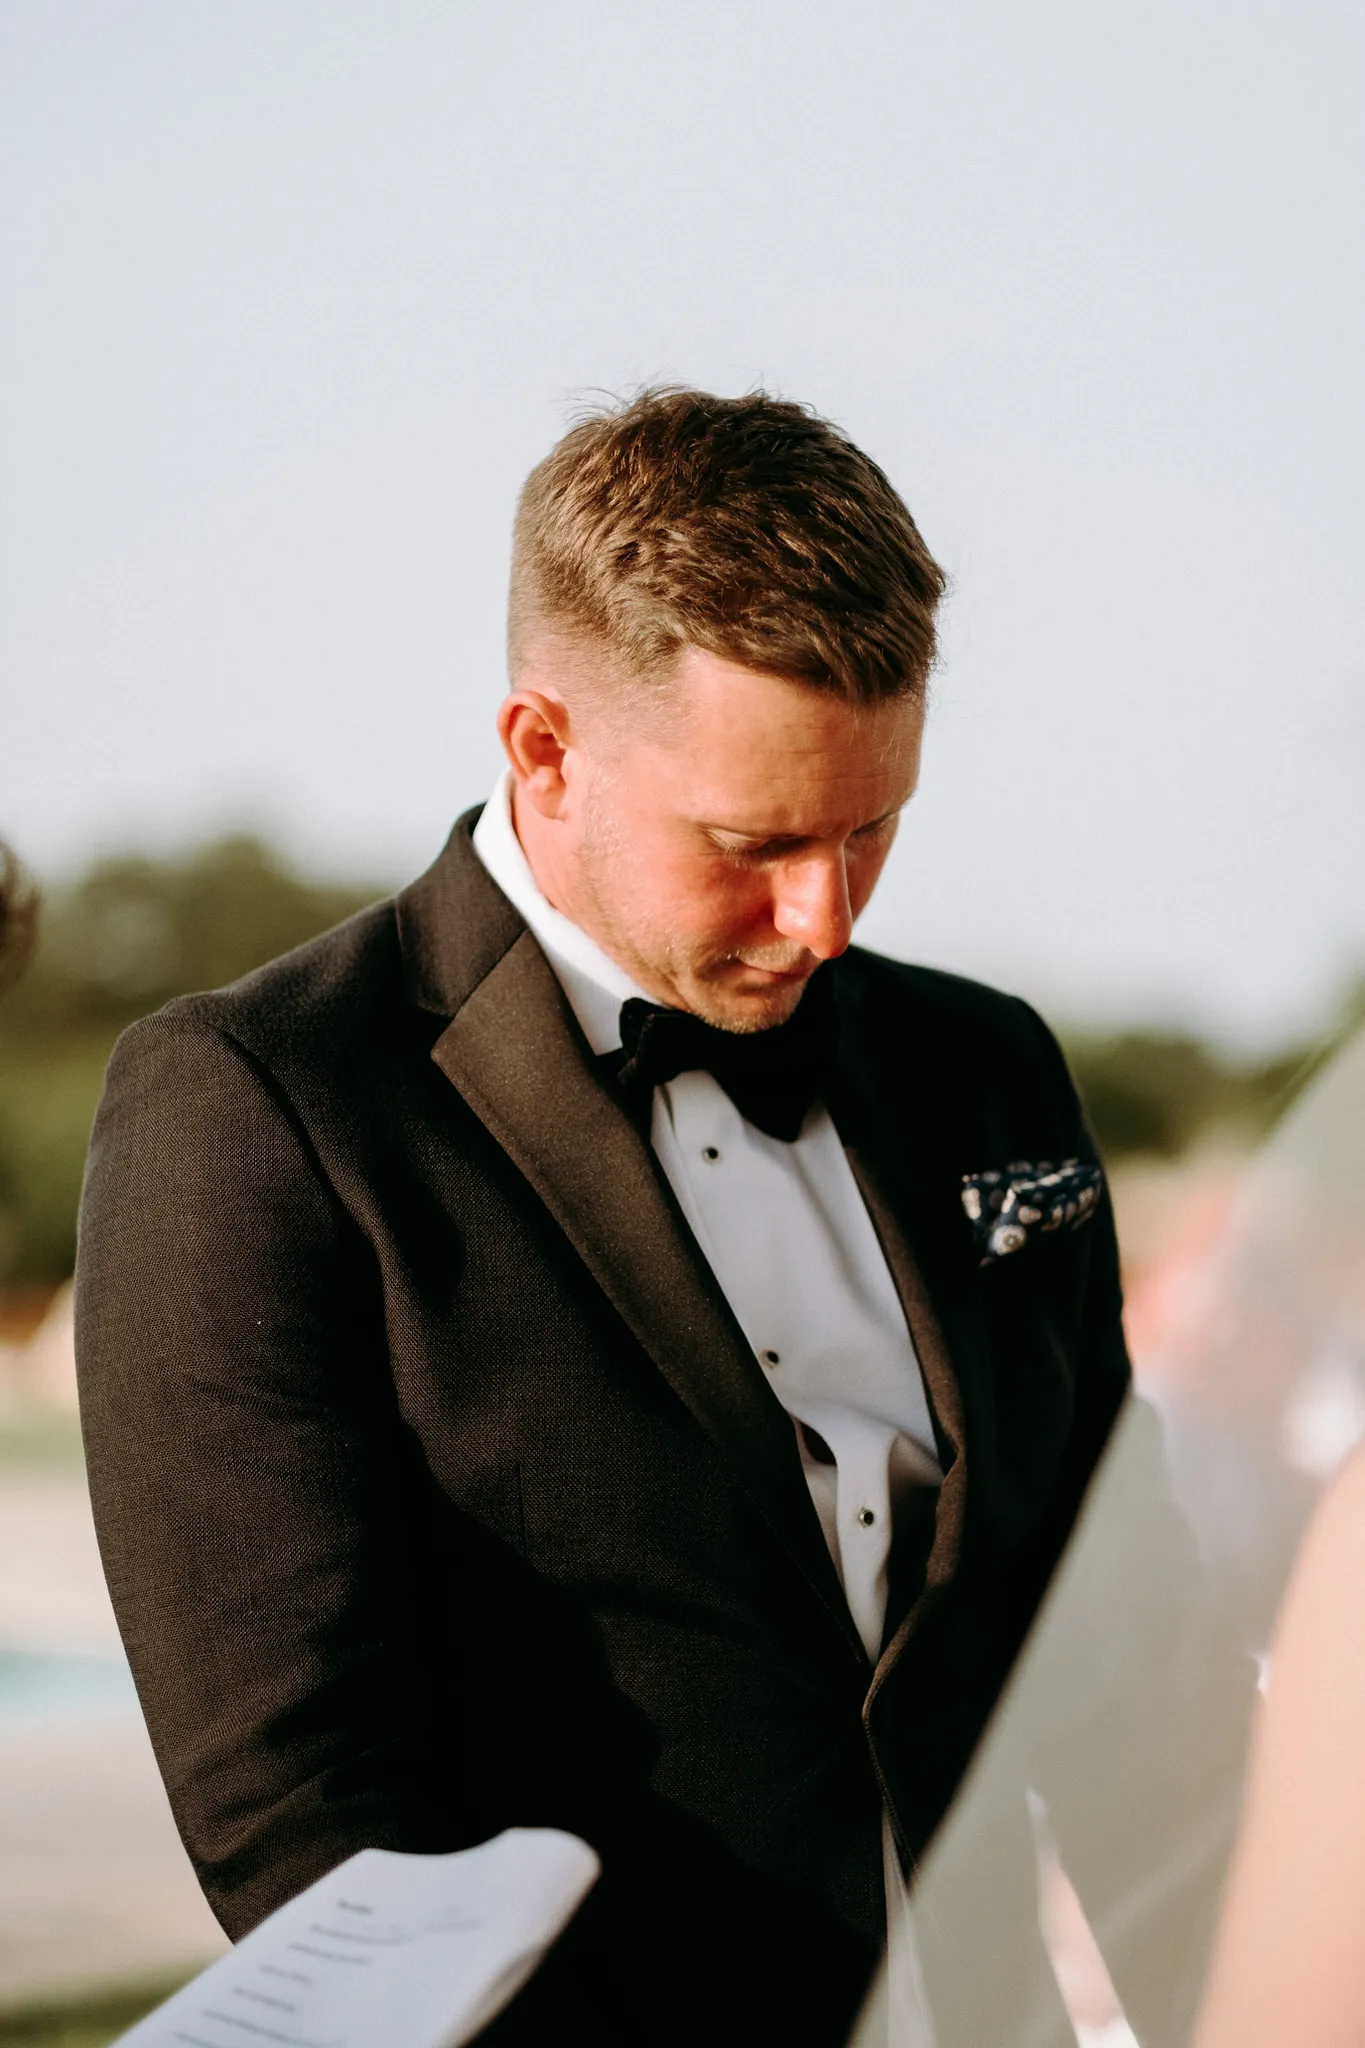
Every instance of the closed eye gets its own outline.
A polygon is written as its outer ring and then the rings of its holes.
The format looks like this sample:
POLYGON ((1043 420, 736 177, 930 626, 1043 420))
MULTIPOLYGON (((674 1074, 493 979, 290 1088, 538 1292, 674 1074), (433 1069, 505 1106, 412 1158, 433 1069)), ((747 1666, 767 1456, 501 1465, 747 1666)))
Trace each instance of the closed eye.
MULTIPOLYGON (((721 851, 734 858, 757 861, 772 860, 790 856, 818 843, 815 839, 798 837, 774 837, 763 840, 752 839, 717 828, 709 828, 708 836, 721 851)), ((854 842, 867 843, 888 832, 898 821, 900 806, 895 810, 856 829, 849 836, 854 842)))
POLYGON ((810 842, 795 838, 754 841, 714 831, 711 836, 720 850, 734 857, 749 859, 769 859, 781 857, 799 850, 810 842))

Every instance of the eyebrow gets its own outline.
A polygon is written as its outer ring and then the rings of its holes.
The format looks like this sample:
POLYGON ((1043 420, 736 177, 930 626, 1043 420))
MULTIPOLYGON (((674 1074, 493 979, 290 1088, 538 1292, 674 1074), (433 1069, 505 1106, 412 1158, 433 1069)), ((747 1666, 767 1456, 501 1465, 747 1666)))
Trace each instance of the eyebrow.
MULTIPOLYGON (((702 830, 750 840, 759 845, 788 843, 798 844, 820 835, 746 830, 740 827, 712 822, 702 822, 702 830)), ((853 828, 854 832, 872 829, 898 815, 911 800, 908 796, 904 801, 894 805, 877 817, 853 828)))

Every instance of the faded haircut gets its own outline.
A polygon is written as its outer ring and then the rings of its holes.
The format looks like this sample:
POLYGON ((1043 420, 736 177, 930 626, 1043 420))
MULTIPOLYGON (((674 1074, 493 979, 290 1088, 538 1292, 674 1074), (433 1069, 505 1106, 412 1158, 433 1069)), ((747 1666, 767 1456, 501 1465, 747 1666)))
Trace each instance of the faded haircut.
POLYGON ((516 512, 509 612, 509 653, 513 676, 533 639, 545 631, 596 644, 633 678, 661 678, 685 647, 791 678, 858 704, 922 695, 936 654, 935 614, 946 583, 902 500, 883 472, 838 429, 805 406, 757 393, 733 399, 672 387, 644 391, 627 403, 583 415, 527 478, 516 512))

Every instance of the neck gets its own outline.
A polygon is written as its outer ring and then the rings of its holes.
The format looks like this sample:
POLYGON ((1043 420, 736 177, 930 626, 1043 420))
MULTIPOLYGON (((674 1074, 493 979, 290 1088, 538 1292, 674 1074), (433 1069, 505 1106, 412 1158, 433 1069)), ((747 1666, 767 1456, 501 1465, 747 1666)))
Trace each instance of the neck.
POLYGON ((538 889, 552 908, 576 925, 651 999, 671 1007, 687 1007, 673 986, 661 983, 649 964, 622 946, 573 859, 566 854, 560 829, 525 800, 515 780, 512 785, 511 817, 514 831, 538 889))

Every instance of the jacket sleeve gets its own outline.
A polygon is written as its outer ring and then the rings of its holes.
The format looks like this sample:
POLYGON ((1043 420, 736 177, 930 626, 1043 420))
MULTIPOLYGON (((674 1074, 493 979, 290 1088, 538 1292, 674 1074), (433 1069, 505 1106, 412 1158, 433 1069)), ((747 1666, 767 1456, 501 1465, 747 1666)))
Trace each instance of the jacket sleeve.
POLYGON ((405 1454, 386 1369, 379 1296, 364 1242, 336 1201, 290 1108, 240 1046, 208 1024, 169 1012, 136 1025, 117 1046, 95 1125, 81 1213, 77 1285, 77 1363, 94 1516, 112 1598, 177 1823, 210 1902, 233 1937, 361 1845, 420 1846, 412 1789, 415 1663, 402 1598, 401 1524, 391 1511, 405 1454))

